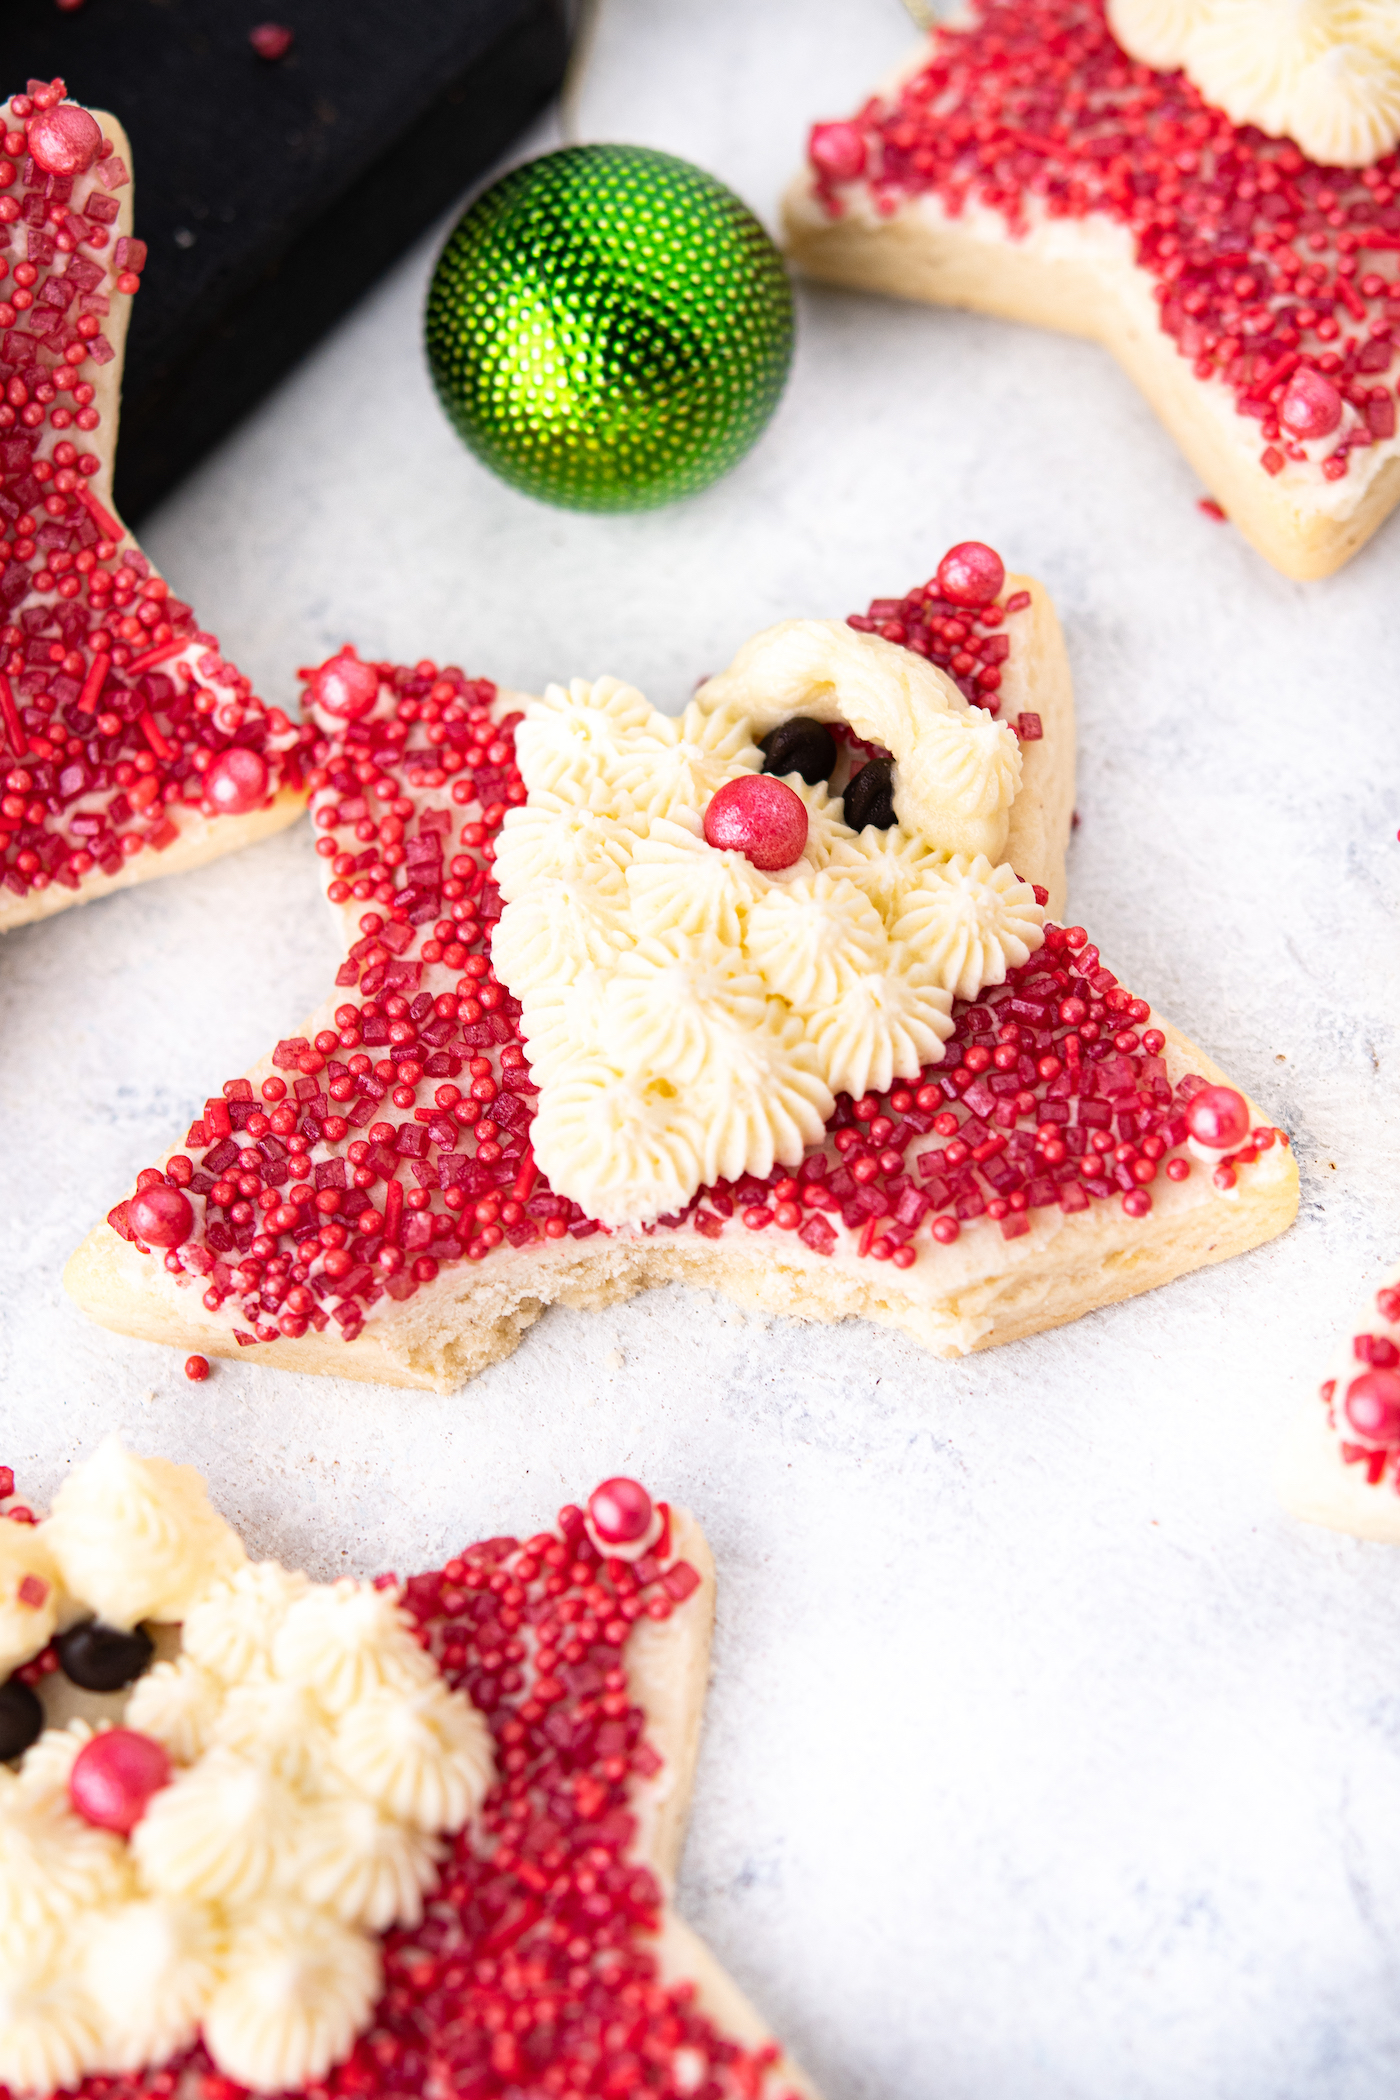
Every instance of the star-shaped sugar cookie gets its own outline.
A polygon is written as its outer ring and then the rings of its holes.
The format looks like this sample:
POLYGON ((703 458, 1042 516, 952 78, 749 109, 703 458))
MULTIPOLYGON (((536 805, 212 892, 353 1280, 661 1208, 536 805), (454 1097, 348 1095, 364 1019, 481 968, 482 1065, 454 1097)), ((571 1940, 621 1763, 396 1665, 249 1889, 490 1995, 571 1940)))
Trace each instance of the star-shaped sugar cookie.
POLYGON ((673 1279, 717 1287, 741 1302, 805 1318, 873 1317, 949 1356, 1040 1330, 1272 1237, 1295 1215, 1298 1177, 1285 1139, 1106 966, 1083 928, 1056 923, 1073 791, 1072 703, 1062 642, 1046 593, 972 541, 951 550, 929 583, 845 621, 789 621, 758 636, 674 718, 616 679, 580 680, 531 701, 449 668, 364 663, 348 649, 309 674, 308 706, 324 732, 314 751, 313 816, 347 956, 321 1009, 245 1076, 228 1080, 69 1262, 67 1288, 91 1316, 126 1333, 301 1369, 448 1390, 505 1353, 551 1302, 594 1308, 673 1279))
POLYGON ((0 162, 0 766, 0 932, 146 879, 196 866, 293 822, 303 809, 307 729, 262 702, 187 605, 177 599, 114 513, 112 491, 124 350, 131 303, 146 261, 146 245, 132 237, 131 149, 118 122, 65 99, 64 84, 35 82, 5 105, 0 162))
POLYGON ((701 2089, 725 2100, 815 2100, 813 2090, 670 1904, 693 1780, 713 1614, 714 1566, 696 1521, 617 1478, 528 1539, 488 1538, 421 1576, 316 1584, 273 1563, 252 1564, 192 1468, 132 1456, 112 1438, 71 1474, 43 1522, 16 1504, 0 1517, 0 2082, 16 2093, 101 2092, 111 2100, 251 2090, 329 2096, 596 2090, 672 2099, 701 2089))
POLYGON ((1306 8, 1259 0, 1116 0, 1106 14, 1101 0, 977 0, 953 22, 939 27, 849 120, 815 125, 806 169, 789 190, 784 213, 789 253, 806 273, 833 283, 979 311, 1101 339, 1134 378, 1228 516, 1271 562, 1295 578, 1328 575, 1360 547, 1400 499, 1396 399, 1400 229, 1400 10, 1389 0, 1363 8, 1322 0, 1306 8))

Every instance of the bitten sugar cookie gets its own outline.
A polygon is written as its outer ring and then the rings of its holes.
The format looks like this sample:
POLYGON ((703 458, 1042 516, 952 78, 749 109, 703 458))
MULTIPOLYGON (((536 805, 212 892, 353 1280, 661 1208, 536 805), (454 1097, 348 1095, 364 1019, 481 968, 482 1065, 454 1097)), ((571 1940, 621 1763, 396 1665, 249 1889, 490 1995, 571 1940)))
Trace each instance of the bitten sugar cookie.
POLYGON ((1106 968, 1084 930, 1046 919, 1051 886, 1058 888, 1073 787, 1069 686, 1054 614, 1044 594, 974 542, 952 550, 930 584, 847 622, 789 621, 753 639, 676 720, 610 677, 524 701, 426 664, 397 671, 342 654, 310 675, 310 704, 325 731, 312 778, 315 817, 348 947, 336 995, 246 1077, 233 1080, 71 1259, 65 1284, 89 1315, 122 1331, 212 1353, 252 1347, 270 1364, 447 1390, 508 1351, 550 1302, 595 1307, 671 1279, 716 1286, 743 1303, 807 1318, 876 1318, 948 1356, 1033 1332, 1270 1238, 1293 1219, 1298 1181, 1288 1146, 1241 1095, 1106 968))
POLYGON ((0 1757, 0 1896, 0 2084, 16 2094, 221 2099, 239 2089, 332 2096, 542 2092, 711 2093, 718 2100, 815 2100, 812 2090, 668 1901, 684 1835, 707 1671, 714 1588, 712 1560, 695 1520, 615 1478, 534 1537, 483 1540, 427 1575, 325 1584, 248 1557, 193 1469, 127 1454, 113 1437, 73 1472, 42 1523, 17 1506, 0 1520, 0 1757))
POLYGON ((791 257, 813 277, 1097 337, 1120 359, 1239 530, 1284 573, 1305 579, 1332 573, 1368 539, 1400 498, 1394 339, 1400 320, 1394 253, 1400 249, 1400 9, 1390 0, 1352 7, 1337 0, 1119 0, 1106 21, 1101 0, 976 0, 958 26, 940 27, 851 120, 815 126, 808 168, 790 188, 783 213, 791 257))
POLYGON ((303 757, 314 733, 263 702, 153 567, 113 513, 112 495, 122 364, 130 307, 146 258, 145 244, 132 238, 131 150, 116 120, 67 102, 63 82, 35 83, 5 106, 0 162, 0 739, 0 931, 149 878, 196 866, 293 822, 304 806, 303 757))
POLYGON ((1399 1266, 1386 1277, 1339 1346, 1318 1398, 1294 1423, 1280 1456, 1276 1479, 1280 1497, 1294 1514, 1308 1521, 1385 1542, 1400 1543, 1400 1270, 1399 1266))

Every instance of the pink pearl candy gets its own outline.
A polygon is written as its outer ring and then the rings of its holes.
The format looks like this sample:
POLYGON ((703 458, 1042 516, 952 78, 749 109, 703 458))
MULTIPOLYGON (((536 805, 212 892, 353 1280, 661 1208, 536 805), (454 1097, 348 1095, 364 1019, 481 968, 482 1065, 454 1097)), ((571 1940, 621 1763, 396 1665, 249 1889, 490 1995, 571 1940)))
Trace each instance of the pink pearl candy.
POLYGON ((940 594, 954 603, 971 607, 989 604, 996 599, 1005 582, 1005 568, 1000 556, 984 543, 970 541, 956 544, 944 556, 935 575, 940 594))
POLYGON ((332 716, 348 720, 358 719, 368 714, 376 703, 379 687, 378 675, 373 666, 362 663, 353 655, 343 653, 329 660, 312 673, 310 679, 311 697, 316 705, 332 716))
POLYGON ((588 1513, 597 1536, 607 1544, 631 1544, 644 1537, 653 1520, 653 1506, 645 1489, 637 1482, 625 1477, 614 1477, 602 1483, 589 1498, 588 1513))
POLYGON ((1242 1146, 1249 1135, 1250 1125, 1248 1106, 1243 1096, 1228 1086, 1205 1086, 1193 1094, 1186 1109, 1186 1121, 1190 1135, 1201 1145, 1211 1150, 1230 1151, 1242 1146))
POLYGON ((1390 1370, 1372 1368, 1355 1379, 1348 1385, 1344 1407, 1345 1419, 1355 1433, 1369 1443, 1378 1446, 1400 1445, 1400 1374, 1390 1370))
POLYGON ((820 175, 833 182, 846 182, 857 178, 865 171, 867 156, 866 142, 856 126, 843 121, 814 125, 809 136, 808 151, 812 164, 820 175))
POLYGON ((203 779, 203 793, 221 815, 247 813, 259 807, 267 797, 270 770, 261 754, 244 747, 234 746, 219 755, 208 768, 203 779))
POLYGON ((1343 402, 1338 389, 1323 375, 1307 368, 1300 368, 1292 375, 1279 408, 1279 421, 1298 439, 1311 439, 1326 436, 1336 429, 1341 419, 1343 402))
POLYGON ((763 774, 746 774, 726 783, 712 798, 705 813, 704 828, 707 841, 716 849, 741 852, 758 868, 771 871, 792 865, 804 853, 808 832, 807 809, 801 798, 781 781, 763 774))
POLYGON ((68 1790, 72 1809, 90 1823, 126 1836, 141 1819, 153 1795, 171 1782, 171 1762, 162 1744, 133 1730, 115 1728, 94 1736, 78 1754, 71 1769, 68 1790))
POLYGON ((86 171, 96 159, 102 143, 102 133, 94 118, 85 109, 65 104, 37 113, 29 123, 26 134, 28 149, 36 164, 48 174, 70 178, 86 171))
POLYGON ((132 1231, 148 1245, 171 1248, 184 1244, 190 1237, 195 1223, 193 1205, 181 1190, 166 1185, 154 1184, 134 1195, 127 1203, 127 1221, 132 1231))

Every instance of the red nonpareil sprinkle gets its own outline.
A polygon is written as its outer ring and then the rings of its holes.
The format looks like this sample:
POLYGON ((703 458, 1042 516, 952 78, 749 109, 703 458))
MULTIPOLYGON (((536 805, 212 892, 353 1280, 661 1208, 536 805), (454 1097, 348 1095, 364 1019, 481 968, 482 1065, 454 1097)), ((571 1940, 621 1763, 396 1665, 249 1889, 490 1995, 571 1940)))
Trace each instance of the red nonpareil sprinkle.
POLYGON ((1151 277, 1162 328, 1200 379, 1228 387, 1238 412, 1261 425, 1260 466, 1273 476, 1346 418, 1341 446, 1320 466, 1327 479, 1345 476, 1351 451, 1377 441, 1369 406, 1372 378, 1387 375, 1377 420, 1384 431, 1394 429, 1396 336, 1400 321, 1395 279, 1375 265, 1400 250, 1400 160, 1393 151, 1361 171, 1324 168, 1308 161, 1292 142, 1236 126, 1205 101, 1184 72, 1159 73, 1131 61, 1110 34, 1101 0, 977 0, 968 22, 932 32, 925 62, 887 99, 875 97, 847 123, 816 125, 808 148, 817 195, 834 218, 848 209, 842 186, 863 178, 877 214, 888 218, 912 198, 933 197, 954 222, 974 204, 995 210, 1014 239, 1043 220, 1105 218, 1129 231, 1137 265, 1151 277))

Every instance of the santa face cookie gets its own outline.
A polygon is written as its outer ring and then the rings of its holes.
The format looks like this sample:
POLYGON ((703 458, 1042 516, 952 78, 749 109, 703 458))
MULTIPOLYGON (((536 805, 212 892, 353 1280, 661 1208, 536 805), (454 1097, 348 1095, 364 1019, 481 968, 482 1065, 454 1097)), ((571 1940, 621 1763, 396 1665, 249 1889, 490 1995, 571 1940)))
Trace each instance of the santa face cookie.
POLYGON ((1063 652, 1049 601, 982 547, 960 547, 928 585, 845 623, 794 620, 757 637, 673 719, 612 678, 522 701, 479 683, 338 657, 311 675, 311 701, 328 733, 317 749, 313 809, 348 949, 335 995, 245 1078, 231 1080, 70 1261, 65 1284, 90 1315, 125 1332, 293 1367, 447 1390, 509 1350, 549 1302, 599 1306, 668 1279, 712 1285, 747 1304, 808 1318, 874 1317, 949 1355, 1036 1331, 1272 1237, 1292 1220, 1298 1182, 1288 1145, 1221 1075, 1107 969, 1085 931, 1047 918, 1072 805, 1072 727, 1063 652))
POLYGON ((1393 1270, 1362 1308, 1339 1346, 1317 1398, 1294 1423, 1279 1458, 1276 1482, 1281 1499, 1294 1514, 1311 1522, 1389 1543, 1400 1543, 1400 1270, 1393 1270))
POLYGON ((114 514, 112 492, 123 354, 130 308, 146 258, 145 244, 132 238, 131 153, 119 124, 65 100, 64 84, 34 82, 5 106, 0 165, 0 586, 0 931, 155 876, 193 867, 291 823, 304 807, 303 760, 313 733, 262 702, 187 605, 176 598, 114 514))
POLYGON ((1356 7, 1339 0, 1112 0, 990 0, 978 0, 956 26, 941 27, 851 119, 813 128, 808 165, 784 204, 789 251, 807 273, 827 281, 985 312, 1099 338, 1131 373, 1232 521, 1284 573, 1302 578, 1331 574, 1373 533, 1400 497, 1394 338, 1400 321, 1395 255, 1400 249, 1400 9, 1392 0, 1356 7))
POLYGON ((16 2094, 150 2095, 249 2089, 330 2097, 464 2088, 482 2097, 583 2087, 603 2065, 616 2092, 644 2061, 649 2091, 784 2100, 812 2092, 668 1902, 688 1810, 713 1615, 713 1565, 696 1523, 618 1478, 528 1541, 493 1537, 422 1576, 316 1584, 273 1563, 252 1564, 192 1469, 125 1453, 113 1438, 72 1474, 43 1522, 16 1507, 0 1524, 0 1834, 0 2084, 16 2094))

